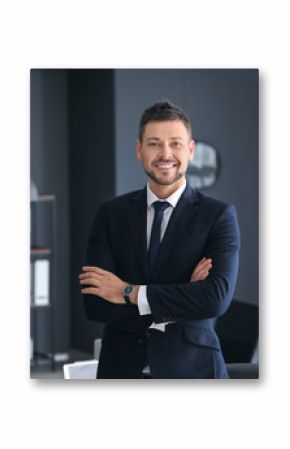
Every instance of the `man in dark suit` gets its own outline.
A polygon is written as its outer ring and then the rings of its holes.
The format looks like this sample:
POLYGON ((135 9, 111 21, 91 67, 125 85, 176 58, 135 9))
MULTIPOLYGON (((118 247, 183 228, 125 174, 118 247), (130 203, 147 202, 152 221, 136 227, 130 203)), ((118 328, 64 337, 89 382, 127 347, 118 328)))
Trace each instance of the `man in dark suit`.
POLYGON ((237 277, 240 240, 235 207, 207 197, 193 189, 186 183, 185 175, 188 165, 194 154, 194 142, 191 137, 191 124, 185 112, 170 102, 162 101, 147 108, 141 117, 137 147, 137 155, 148 177, 147 188, 104 201, 99 207, 89 239, 86 263, 80 275, 86 313, 90 319, 106 323, 99 362, 98 378, 141 378, 144 367, 149 365, 152 378, 229 378, 214 327, 215 319, 226 312, 231 302, 237 277))

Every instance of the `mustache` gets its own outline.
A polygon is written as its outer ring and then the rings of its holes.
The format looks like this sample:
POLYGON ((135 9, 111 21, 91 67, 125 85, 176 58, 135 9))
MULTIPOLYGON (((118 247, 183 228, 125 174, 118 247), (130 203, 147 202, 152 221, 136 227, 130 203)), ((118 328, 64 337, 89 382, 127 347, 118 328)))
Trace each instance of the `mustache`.
POLYGON ((159 159, 154 161, 153 160, 153 164, 160 163, 176 163, 177 165, 178 161, 169 159, 159 159))

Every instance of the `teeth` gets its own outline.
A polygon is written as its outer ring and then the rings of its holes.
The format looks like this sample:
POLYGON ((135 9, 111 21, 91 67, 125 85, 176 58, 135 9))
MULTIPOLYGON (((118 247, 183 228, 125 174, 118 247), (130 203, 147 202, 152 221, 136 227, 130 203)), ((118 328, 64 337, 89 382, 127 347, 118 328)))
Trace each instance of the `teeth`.
POLYGON ((157 167, 162 168, 171 168, 176 164, 157 164, 157 167))

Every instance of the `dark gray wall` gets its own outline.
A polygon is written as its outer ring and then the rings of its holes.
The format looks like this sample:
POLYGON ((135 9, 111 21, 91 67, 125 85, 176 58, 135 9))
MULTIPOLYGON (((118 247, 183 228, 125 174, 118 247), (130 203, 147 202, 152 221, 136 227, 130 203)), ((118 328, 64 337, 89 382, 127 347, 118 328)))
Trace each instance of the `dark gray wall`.
POLYGON ((193 136, 196 141, 204 141, 216 147, 220 154, 222 162, 222 172, 217 184, 203 193, 223 200, 235 204, 238 210, 242 241, 239 277, 234 298, 244 301, 257 302, 258 298, 258 155, 258 70, 195 70, 191 69, 135 70, 120 69, 115 71, 116 155, 116 193, 119 194, 142 187, 146 181, 143 171, 135 156, 135 144, 137 137, 139 118, 144 108, 161 98, 168 98, 182 107, 189 113, 193 127, 193 136))
POLYGON ((85 257, 88 237, 97 207, 100 201, 114 195, 115 191, 114 125, 114 95, 113 70, 70 70, 68 75, 69 79, 69 163, 71 204, 70 202, 71 289, 72 323, 71 344, 73 348, 93 353, 93 340, 101 334, 102 325, 88 320, 85 315, 78 279, 85 257))
MULTIPOLYGON (((31 70, 31 168, 31 177, 35 183, 40 193, 50 193, 56 195, 56 222, 55 283, 56 289, 55 316, 55 348, 57 352, 65 352, 69 349, 70 341, 70 306, 69 283, 70 270, 69 231, 69 199, 68 138, 68 103, 67 74, 65 70, 36 70, 31 70)), ((44 345, 45 329, 48 323, 47 311, 43 309, 37 312, 40 316, 38 329, 40 337, 41 349, 49 349, 44 345)))

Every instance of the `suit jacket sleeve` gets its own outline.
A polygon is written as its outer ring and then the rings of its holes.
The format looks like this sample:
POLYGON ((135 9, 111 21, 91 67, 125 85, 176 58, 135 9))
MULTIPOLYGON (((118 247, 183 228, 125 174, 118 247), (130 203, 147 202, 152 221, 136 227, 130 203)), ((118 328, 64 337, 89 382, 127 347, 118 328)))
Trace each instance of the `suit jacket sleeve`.
MULTIPOLYGON (((93 295, 83 295, 84 304, 87 317, 92 320, 113 325, 133 331, 142 332, 148 328, 152 321, 152 315, 148 316, 140 316, 137 305, 119 304, 114 304, 107 301, 100 297, 93 295)), ((91 231, 89 239, 85 264, 99 267, 118 275, 115 265, 113 255, 110 246, 105 210, 102 204, 98 210, 91 231)))
POLYGON ((240 242, 240 238, 236 212, 234 206, 225 205, 219 214, 209 231, 204 257, 212 258, 213 262, 213 267, 210 274, 206 280, 179 284, 155 285, 147 285, 147 298, 150 306, 154 321, 158 323, 173 320, 200 320, 217 317, 225 313, 231 302, 237 277, 240 242))

